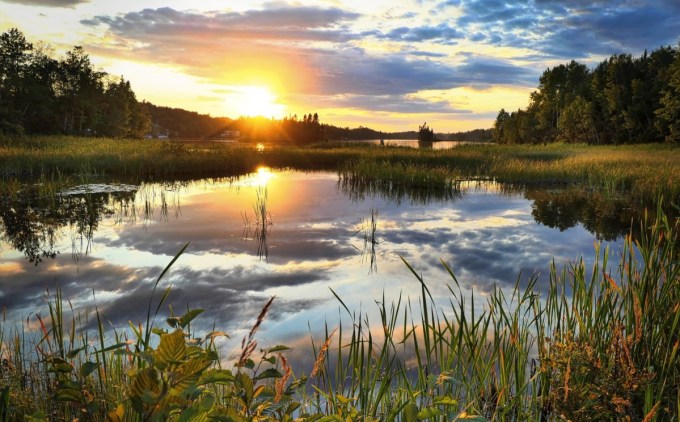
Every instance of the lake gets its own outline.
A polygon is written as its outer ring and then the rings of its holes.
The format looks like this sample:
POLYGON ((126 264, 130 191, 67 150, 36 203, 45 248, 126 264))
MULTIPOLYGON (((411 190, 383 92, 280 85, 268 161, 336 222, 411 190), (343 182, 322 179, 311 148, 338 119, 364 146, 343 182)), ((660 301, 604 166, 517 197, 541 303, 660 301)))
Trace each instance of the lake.
MULTIPOLYGON (((415 139, 408 140, 390 139, 386 139, 382 140, 378 139, 366 140, 357 141, 353 140, 341 141, 340 142, 348 144, 359 143, 365 143, 373 145, 397 146, 402 147, 408 147, 426 149, 449 149, 461 145, 469 144, 473 142, 457 141, 448 141, 426 142, 422 142, 415 139)), ((482 142, 476 142, 472 144, 485 144, 482 142)))
POLYGON ((331 329, 348 316, 331 290, 352 310, 375 312, 375 301, 392 301, 400 295, 417 303, 422 288, 402 259, 422 275, 436 302, 447 303, 452 280, 441 262, 450 265, 464 290, 482 297, 496 285, 510 290, 520 275, 522 282, 535 273, 539 278, 539 287, 543 287, 552 258, 559 268, 581 257, 592 263, 595 242, 599 239, 616 252, 635 212, 617 199, 605 198, 585 190, 556 188, 522 189, 485 181, 465 181, 446 191, 429 191, 340 179, 332 172, 273 171, 262 167, 258 172, 237 178, 127 185, 94 185, 77 187, 64 191, 55 206, 54 200, 3 199, 0 215, 0 304, 6 308, 7 318, 18 322, 47 314, 45 293, 59 287, 73 308, 92 319, 95 304, 114 328, 144 320, 154 282, 165 267, 188 241, 187 249, 159 285, 156 298, 172 285, 169 301, 179 315, 189 307, 205 309, 198 327, 209 329, 214 325, 232 336, 225 349, 237 348, 265 302, 273 295, 277 298, 258 335, 261 347, 283 343, 311 355, 307 342, 311 332, 319 340, 326 320, 331 329))

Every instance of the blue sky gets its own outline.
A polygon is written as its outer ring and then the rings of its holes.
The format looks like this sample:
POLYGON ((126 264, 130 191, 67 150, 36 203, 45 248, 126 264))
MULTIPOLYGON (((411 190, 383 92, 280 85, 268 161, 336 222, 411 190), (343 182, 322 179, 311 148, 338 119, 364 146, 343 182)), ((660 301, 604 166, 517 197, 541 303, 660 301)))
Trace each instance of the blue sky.
POLYGON ((95 64, 111 74, 129 79, 140 98, 162 105, 181 107, 218 116, 237 117, 241 114, 286 115, 317 111, 323 121, 344 126, 368 126, 385 130, 413 130, 424 121, 440 132, 490 127, 499 108, 514 109, 525 106, 544 69, 575 58, 591 66, 612 54, 629 53, 636 55, 663 45, 677 46, 680 36, 680 1, 542 0, 456 0, 247 2, 201 1, 155 1, 45 0, 17 1, 2 0, 0 7, 0 30, 18 27, 32 41, 44 40, 53 47, 57 56, 74 45, 83 45, 95 64))

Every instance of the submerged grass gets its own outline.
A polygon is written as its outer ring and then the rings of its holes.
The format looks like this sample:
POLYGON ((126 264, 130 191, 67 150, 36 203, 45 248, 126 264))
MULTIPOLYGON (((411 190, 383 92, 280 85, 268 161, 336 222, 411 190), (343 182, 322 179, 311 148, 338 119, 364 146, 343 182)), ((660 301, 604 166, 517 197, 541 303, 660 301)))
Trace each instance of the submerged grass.
MULTIPOLYGON (((389 305, 384 297, 378 302, 379 321, 351 310, 335 295, 352 322, 331 331, 327 326, 322 344, 312 350, 316 361, 308 377, 293 374, 280 345, 260 351, 260 364, 256 364, 256 345, 251 334, 243 340, 242 355, 233 371, 223 368, 214 339, 223 334, 215 330, 199 338, 189 324, 202 310, 190 310, 184 315, 167 319, 171 330, 158 328, 154 322, 170 291, 166 288, 157 304, 150 300, 145 324, 130 326, 131 333, 105 330, 102 316, 95 309, 95 333, 87 329, 88 321, 74 314, 69 302, 58 291, 48 302, 49 314, 16 326, 4 321, 0 326, 2 349, 0 412, 12 421, 26 417, 30 420, 183 420, 211 416, 216 420, 320 420, 423 420, 610 420, 657 421, 676 420, 680 415, 680 253, 677 249, 680 225, 659 214, 643 218, 638 236, 628 235, 618 262, 610 251, 596 249, 596 261, 589 270, 581 259, 559 272, 553 265, 547 287, 541 288, 534 277, 523 288, 520 278, 509 291, 497 286, 480 307, 480 295, 465 294, 451 267, 448 306, 432 298, 426 281, 405 261, 422 289, 417 303, 401 296, 389 305), (307 382, 312 390, 300 388, 307 382)), ((251 332, 257 331, 272 304, 270 299, 261 312, 251 332)), ((170 266, 157 279, 156 287, 170 266)))

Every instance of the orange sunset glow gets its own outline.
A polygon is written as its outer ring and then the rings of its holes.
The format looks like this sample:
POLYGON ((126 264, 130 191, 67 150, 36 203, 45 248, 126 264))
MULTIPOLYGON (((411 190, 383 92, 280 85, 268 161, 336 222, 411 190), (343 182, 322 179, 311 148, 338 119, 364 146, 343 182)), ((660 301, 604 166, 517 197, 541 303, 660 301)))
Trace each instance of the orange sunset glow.
POLYGON ((627 52, 634 54, 665 44, 675 43, 680 24, 666 18, 675 16, 673 2, 664 2, 653 8, 630 2, 601 2, 589 9, 564 1, 516 3, 485 0, 332 1, 268 2, 258 0, 241 3, 165 1, 33 0, 24 2, 4 0, 0 17, 0 30, 16 27, 32 42, 44 41, 58 55, 75 45, 82 45, 95 64, 112 75, 129 79, 139 99, 162 105, 233 118, 258 115, 279 118, 286 115, 318 112, 326 123, 354 127, 362 125, 387 131, 413 130, 414 125, 425 120, 443 132, 490 127, 500 106, 512 111, 525 105, 543 69, 574 58, 592 65, 610 53, 627 52))

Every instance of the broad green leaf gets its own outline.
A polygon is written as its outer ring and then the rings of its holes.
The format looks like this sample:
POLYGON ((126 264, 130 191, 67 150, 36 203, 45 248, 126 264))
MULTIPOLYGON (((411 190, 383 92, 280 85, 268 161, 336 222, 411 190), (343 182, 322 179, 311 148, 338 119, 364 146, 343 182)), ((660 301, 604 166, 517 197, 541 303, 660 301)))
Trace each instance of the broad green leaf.
POLYGON ((442 414, 441 410, 435 407, 427 407, 423 409, 417 414, 418 419, 422 420, 427 419, 438 416, 442 414))
POLYGON ((83 378, 87 377, 92 373, 99 368, 100 365, 101 364, 89 361, 84 363, 83 363, 80 369, 80 374, 83 378))
POLYGON ((153 327, 151 330, 152 333, 157 335, 160 336, 167 334, 169 332, 166 330, 161 328, 153 327))
POLYGON ((459 402, 455 399, 449 396, 438 396, 433 399, 433 403, 436 405, 451 406, 457 406, 459 402))
POLYGON ((130 396, 133 397, 142 398, 145 392, 150 391, 157 394, 160 390, 159 384, 157 378, 157 374, 155 368, 146 368, 134 375, 130 387, 130 396))
POLYGON ((186 409, 182 412, 177 420, 180 422, 208 422, 208 412, 202 409, 198 409, 193 406, 186 409))
POLYGON ((194 319, 199 315, 205 311, 202 309, 193 309, 191 310, 190 310, 182 316, 180 317, 179 321, 180 327, 184 328, 194 319))
POLYGON ((218 370, 214 369, 206 371, 202 374, 197 382, 197 385, 214 384, 220 384, 222 385, 234 382, 234 377, 230 370, 218 370))
MULTIPOLYGON (((252 359, 248 358, 244 363, 242 366, 245 368, 250 369, 254 369, 255 365, 255 363, 252 359)), ((238 362, 234 364, 235 367, 240 365, 239 364, 238 362)))
POLYGON ((418 415, 419 411, 418 407, 414 404, 410 403, 403 409, 402 413, 402 417, 404 422, 417 422, 418 420, 418 415))
POLYGON ((328 415, 320 418, 315 421, 318 422, 345 422, 345 421, 341 416, 337 415, 328 415))
POLYGON ((280 378, 283 376, 277 369, 271 368, 269 368, 264 371, 256 376, 255 381, 269 378, 280 378))
POLYGON ((48 370, 48 372, 61 373, 69 373, 71 372, 73 368, 70 364, 66 363, 53 363, 48 370))
POLYGON ((348 398, 342 395, 338 394, 335 397, 340 403, 344 405, 350 403, 355 400, 357 399, 353 398, 348 398))
POLYGON ((65 402, 72 402, 81 403, 85 400, 82 394, 79 390, 67 389, 59 389, 54 396, 56 401, 65 402))
POLYGON ((156 363, 159 368, 163 369, 168 365, 179 363, 185 358, 186 352, 186 347, 184 333, 180 329, 170 334, 162 335, 159 346, 154 355, 156 363))

